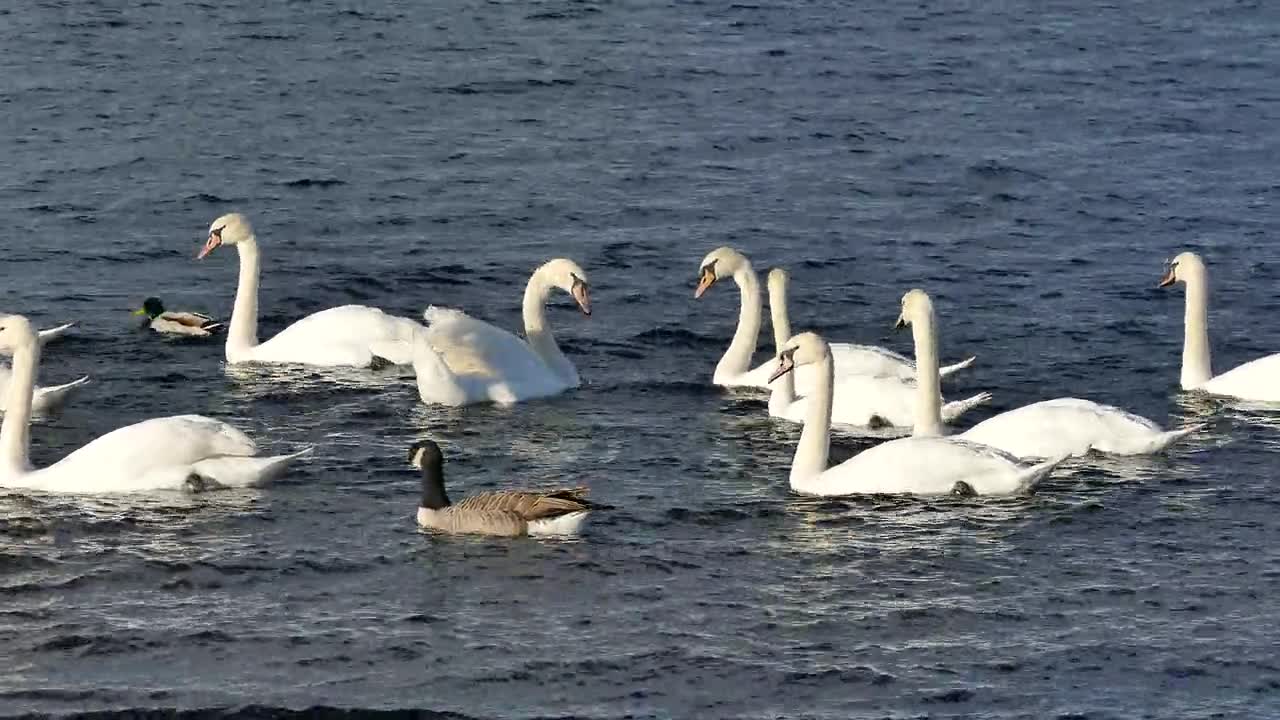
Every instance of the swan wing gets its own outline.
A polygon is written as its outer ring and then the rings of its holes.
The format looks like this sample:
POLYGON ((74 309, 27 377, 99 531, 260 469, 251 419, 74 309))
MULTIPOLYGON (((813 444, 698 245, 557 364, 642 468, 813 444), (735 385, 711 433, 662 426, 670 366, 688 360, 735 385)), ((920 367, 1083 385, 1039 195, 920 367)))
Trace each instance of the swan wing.
POLYGON ((454 505, 461 509, 512 511, 528 521, 553 517, 569 513, 587 511, 591 506, 585 497, 588 490, 584 487, 578 487, 542 492, 511 490, 477 494, 466 498, 454 505))
POLYGON ((930 495, 949 494, 960 481, 967 483, 979 494, 1007 494, 1021 489, 1026 469, 1014 457, 995 448, 952 438, 928 437, 910 437, 889 441, 873 447, 826 471, 813 480, 796 487, 797 491, 820 495, 879 494, 909 494, 930 495))
POLYGON ((224 456, 248 457, 256 453, 256 444, 244 433, 224 422, 197 415, 184 415, 152 419, 117 429, 99 437, 73 452, 54 465, 31 474, 27 486, 62 492, 108 493, 160 489, 180 489, 192 471, 192 466, 203 460, 224 456))
POLYGON ((397 364, 411 363, 413 333, 423 328, 420 324, 407 318, 390 315, 377 308, 357 305, 347 305, 324 310, 300 319, 267 341, 253 348, 250 359, 267 362, 294 362, 315 365, 342 365, 365 366, 370 364, 375 354, 397 364))
POLYGON ((195 480, 201 485, 188 489, 197 490, 237 487, 261 487, 280 477, 293 463, 296 459, 312 452, 313 447, 308 447, 294 453, 267 457, 222 456, 206 459, 195 463, 191 468, 191 473, 197 476, 195 480))
POLYGON ((1201 385, 1198 389, 1215 394, 1265 402, 1280 402, 1280 353, 1252 360, 1216 377, 1201 385))
POLYGON ((1057 398, 1028 405, 999 414, 976 425, 961 435, 964 439, 999 448, 1019 458, 1049 458, 1064 454, 1082 456, 1094 448, 1108 452, 1125 452, 1130 446, 1137 452, 1150 445, 1152 437, 1163 432, 1159 425, 1150 420, 1116 407, 1078 398, 1057 398))
POLYGON ((426 336, 432 348, 443 357, 447 365, 456 375, 505 381, 519 396, 529 388, 555 380, 554 374, 525 341, 510 332, 454 309, 431 307, 423 314, 428 324, 426 336))

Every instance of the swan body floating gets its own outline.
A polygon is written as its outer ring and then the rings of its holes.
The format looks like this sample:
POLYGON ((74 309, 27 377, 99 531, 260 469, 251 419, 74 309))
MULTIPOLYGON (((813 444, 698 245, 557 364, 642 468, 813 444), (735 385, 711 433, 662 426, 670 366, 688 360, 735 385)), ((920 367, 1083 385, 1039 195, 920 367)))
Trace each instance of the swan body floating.
POLYGON ((146 317, 145 325, 157 333, 198 337, 207 337, 226 324, 215 320, 210 316, 201 313, 189 312, 166 311, 161 301, 154 297, 148 297, 141 308, 132 314, 146 317))
POLYGON ((482 402, 511 403, 558 394, 581 384, 577 370, 559 348, 547 322, 545 306, 553 289, 560 288, 573 297, 584 315, 590 316, 591 310, 586 274, 577 263, 566 259, 553 259, 536 269, 527 283, 523 299, 524 340, 506 330, 474 318, 459 310, 431 307, 423 315, 429 326, 415 335, 412 357, 420 396, 424 403, 457 406, 482 402))
POLYGON ((1196 431, 1200 425, 1177 430, 1165 431, 1155 422, 1117 407, 1077 398, 1059 398, 1035 403, 999 414, 976 425, 957 437, 998 448, 1020 458, 1047 458, 1066 453, 1075 456, 1084 456, 1092 450, 1113 455, 1140 455, 1160 452, 1176 441, 1196 431))
MULTIPOLYGON (((876 376, 855 374, 839 378, 834 385, 831 421, 838 424, 872 428, 897 427, 912 427, 916 416, 915 407, 919 396, 917 388, 893 376, 876 376)), ((769 272, 767 279, 775 347, 783 348, 790 336, 790 322, 786 315, 785 303, 773 302, 778 298, 785 298, 789 275, 784 269, 776 268, 769 272)), ((808 414, 809 398, 795 398, 793 383, 787 381, 773 386, 768 407, 771 416, 803 423, 808 414)), ((989 402, 993 396, 984 392, 963 400, 950 402, 939 407, 944 422, 952 422, 969 410, 989 402)), ((833 364, 838 364, 833 351, 833 364)))
MULTIPOLYGON (((1195 431, 1199 426, 1166 432, 1152 421, 1116 407, 1076 398, 1059 398, 1033 404, 1002 413, 981 422, 955 438, 988 446, 1022 459, 1086 455, 1090 450, 1123 455, 1154 453, 1195 431)), ((931 298, 921 290, 914 290, 903 297, 903 314, 900 323, 911 324, 918 359, 927 356, 936 359, 937 333, 931 298)), ((936 402, 918 404, 913 431, 914 436, 936 436, 942 434, 942 422, 947 419, 945 408, 939 408, 936 402)), ((922 375, 919 382, 922 386, 929 380, 922 375)))
MULTIPOLYGON (((963 440, 933 436, 899 438, 875 446, 836 466, 827 468, 833 379, 833 361, 825 340, 813 333, 801 333, 790 340, 780 354, 774 376, 782 377, 800 366, 813 365, 818 371, 818 380, 792 464, 789 486, 796 492, 809 495, 832 496, 862 494, 906 494, 929 495, 952 494, 1002 495, 1028 492, 1064 458, 1059 458, 1036 465, 1023 465, 1017 458, 996 449, 963 440)), ((920 406, 928 405, 936 395, 937 377, 936 356, 917 354, 920 406), (931 373, 934 383, 924 382, 931 373)))
MULTIPOLYGON (((740 290, 741 305, 738 325, 729 347, 717 365, 713 377, 714 384, 722 386, 769 388, 768 379, 775 364, 770 360, 752 369, 749 364, 756 349, 761 322, 762 302, 757 275, 748 259, 734 248, 720 247, 707 255, 702 261, 695 298, 699 298, 720 279, 732 278, 740 290)), ((916 376, 913 362, 897 353, 875 346, 836 343, 829 346, 835 363, 835 375, 839 380, 852 375, 883 376, 908 380, 916 376)), ((777 294, 770 289, 771 312, 774 319, 782 318, 789 325, 785 290, 777 294)), ((804 366, 799 369, 796 387, 799 394, 807 396, 815 381, 812 367, 804 366)), ((971 358, 942 368, 940 373, 945 376, 972 365, 975 359, 971 358)))
POLYGON ((507 536, 577 534, 594 506, 585 499, 587 488, 569 488, 543 492, 512 490, 475 494, 453 504, 448 496, 443 483, 443 457, 439 446, 431 440, 414 443, 409 452, 410 463, 422 471, 422 494, 416 518, 420 527, 447 533, 507 536))
POLYGON ((1166 273, 1158 287, 1168 287, 1180 281, 1186 285, 1183 349, 1180 383, 1183 390, 1197 390, 1212 394, 1264 402, 1280 402, 1280 353, 1268 355, 1249 362, 1216 376, 1212 372, 1210 344, 1208 334, 1208 290, 1207 271, 1203 260, 1195 252, 1183 252, 1170 261, 1166 273))
POLYGON ((103 494, 168 489, 204 489, 261 485, 282 473, 294 459, 310 451, 310 447, 289 455, 256 458, 256 445, 242 432, 226 423, 194 414, 152 419, 114 430, 86 444, 50 467, 35 470, 29 462, 29 423, 32 407, 34 380, 39 364, 40 344, 26 317, 14 315, 0 317, 0 352, 13 356, 13 367, 5 401, 6 412, 0 427, 0 486, 53 492, 103 494))
POLYGON ((422 329, 422 325, 410 319, 389 315, 376 308, 357 305, 340 306, 317 312, 294 323, 266 342, 259 343, 257 335, 258 291, 260 271, 260 252, 256 237, 247 219, 236 212, 218 217, 210 226, 208 238, 197 258, 201 260, 223 244, 236 247, 240 260, 238 288, 227 332, 225 350, 227 363, 290 363, 329 367, 376 367, 386 363, 405 365, 412 363, 414 333, 422 329))

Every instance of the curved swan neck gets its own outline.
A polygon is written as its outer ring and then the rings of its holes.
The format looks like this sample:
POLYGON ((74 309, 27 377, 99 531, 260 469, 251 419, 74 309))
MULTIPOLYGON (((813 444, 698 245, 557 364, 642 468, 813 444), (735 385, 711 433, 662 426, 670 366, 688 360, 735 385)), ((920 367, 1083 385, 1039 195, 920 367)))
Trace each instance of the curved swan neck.
POLYGON ((937 334, 933 309, 930 305, 911 322, 917 375, 917 398, 915 403, 912 434, 916 436, 936 436, 942 434, 941 400, 937 334))
POLYGON ((814 364, 816 383, 813 394, 809 396, 809 406, 792 465, 790 476, 791 487, 802 493, 809 483, 816 481, 827 468, 829 449, 829 435, 833 398, 834 370, 829 348, 821 360, 814 364))
POLYGON ((749 262, 744 261, 734 273, 733 278, 740 290, 741 303, 739 321, 729 348, 716 366, 714 379, 717 383, 730 376, 742 374, 748 371, 752 357, 755 351, 761 323, 762 305, 758 278, 749 262))
POLYGON ((5 400, 5 413, 0 429, 0 471, 9 476, 25 473, 28 468, 29 430, 36 373, 40 355, 40 343, 33 337, 30 342, 19 348, 13 354, 12 372, 9 383, 8 396, 5 400))
POLYGON ((526 338, 530 347, 543 361, 553 371, 569 380, 576 378, 576 371, 560 349, 547 322, 545 306, 553 289, 553 285, 547 281, 541 267, 529 279, 523 296, 522 313, 526 338))
MULTIPOLYGON (((775 354, 780 353, 792 335, 787 308, 787 293, 785 280, 775 280, 771 277, 768 288, 775 354)), ((778 416, 789 406, 795 402, 795 371, 785 374, 774 382, 769 401, 770 415, 778 416)))
POLYGON ((1180 382, 1183 389, 1193 389, 1209 381, 1212 377, 1211 356, 1207 326, 1208 286, 1206 274, 1198 271, 1185 281, 1186 289, 1184 325, 1184 341, 1180 382))
POLYGON ((247 350, 258 345, 257 329, 258 313, 258 290, 260 270, 260 254, 259 247, 253 235, 236 244, 240 262, 238 286, 227 333, 226 346, 227 360, 231 360, 234 353, 247 350))

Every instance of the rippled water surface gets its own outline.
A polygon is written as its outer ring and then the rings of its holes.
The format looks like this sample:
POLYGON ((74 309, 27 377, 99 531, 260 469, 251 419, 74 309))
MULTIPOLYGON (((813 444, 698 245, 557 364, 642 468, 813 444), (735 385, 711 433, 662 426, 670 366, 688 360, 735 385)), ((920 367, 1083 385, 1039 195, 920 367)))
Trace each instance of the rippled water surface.
MULTIPOLYGON (((787 2, 232 2, 18 2, 0 10, 0 207, 6 229, 0 305, 49 325, 76 318, 80 332, 44 353, 43 381, 95 378, 73 406, 33 430, 33 460, 45 465, 109 429, 163 413, 202 412, 237 423, 274 451, 316 443, 316 456, 284 482, 265 490, 100 499, 0 493, 0 712, 226 707, 427 709, 472 717, 691 718, 1176 718, 1280 716, 1280 539, 1276 485, 1280 413, 1224 405, 1177 391, 1183 292, 1154 290, 1165 258, 1191 247, 1210 265, 1215 363, 1220 370, 1280 348, 1277 248, 1280 151, 1280 5, 1239 0, 1005 3, 787 2), (813 499, 790 494, 786 475, 799 430, 769 421, 759 397, 709 388, 710 372, 732 333, 738 302, 731 284, 691 299, 699 259, 720 244, 737 245, 760 267, 791 268, 795 327, 908 351, 908 337, 888 333, 905 289, 927 287, 938 305, 945 358, 979 354, 979 363, 947 384, 953 397, 989 389, 997 399, 974 417, 1063 394, 1116 403, 1166 424, 1209 423, 1179 450, 1153 459, 1075 462, 1028 499, 813 499), (322 307, 359 301, 411 316, 437 302, 516 328, 524 279, 544 259, 568 255, 588 269, 597 313, 585 320, 560 296, 550 318, 585 382, 576 393, 513 407, 427 408, 397 372, 267 374, 225 369, 218 343, 167 342, 135 330, 127 311, 148 295, 225 316, 235 293, 235 253, 193 260, 211 219, 234 209, 252 216, 263 248, 262 336, 322 307), (416 484, 404 448, 421 436, 444 444, 454 494, 515 484, 584 483, 609 510, 575 543, 434 537, 415 531, 416 484)), ((836 442, 841 458, 870 445, 847 437, 836 442)))

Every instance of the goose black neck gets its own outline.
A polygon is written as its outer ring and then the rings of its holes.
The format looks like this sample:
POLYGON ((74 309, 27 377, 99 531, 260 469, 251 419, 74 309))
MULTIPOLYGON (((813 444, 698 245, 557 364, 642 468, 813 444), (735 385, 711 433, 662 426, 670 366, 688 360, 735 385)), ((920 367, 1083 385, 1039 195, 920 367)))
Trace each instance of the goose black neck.
POLYGON ((442 458, 437 453, 433 456, 422 457, 422 497, 420 503, 421 507, 433 510, 438 510, 450 506, 451 502, 445 490, 442 469, 442 458))

